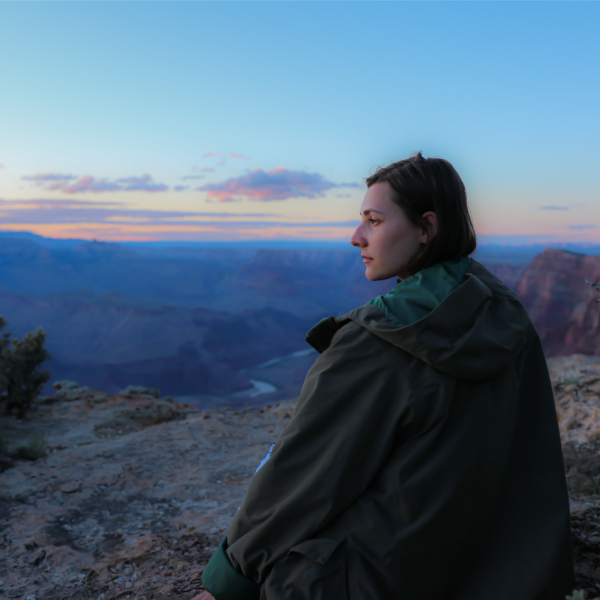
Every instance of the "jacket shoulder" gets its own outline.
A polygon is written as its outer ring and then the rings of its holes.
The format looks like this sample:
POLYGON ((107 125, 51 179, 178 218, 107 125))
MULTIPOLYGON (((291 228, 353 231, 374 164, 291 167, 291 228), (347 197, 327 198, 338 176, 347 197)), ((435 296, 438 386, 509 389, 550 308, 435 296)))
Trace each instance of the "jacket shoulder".
POLYGON ((487 269, 484 265, 473 259, 472 260, 470 268, 467 272, 475 276, 479 279, 491 290, 494 295, 505 297, 521 302, 517 295, 496 276, 487 269))

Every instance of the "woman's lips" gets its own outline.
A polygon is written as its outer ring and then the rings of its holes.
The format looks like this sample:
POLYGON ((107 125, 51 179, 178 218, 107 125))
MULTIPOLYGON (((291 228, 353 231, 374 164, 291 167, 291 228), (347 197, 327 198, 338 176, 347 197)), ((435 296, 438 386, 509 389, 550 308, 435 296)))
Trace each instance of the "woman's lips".
POLYGON ((368 256, 361 255, 363 259, 363 263, 368 264, 366 263, 372 262, 373 259, 370 257, 366 257, 368 256))

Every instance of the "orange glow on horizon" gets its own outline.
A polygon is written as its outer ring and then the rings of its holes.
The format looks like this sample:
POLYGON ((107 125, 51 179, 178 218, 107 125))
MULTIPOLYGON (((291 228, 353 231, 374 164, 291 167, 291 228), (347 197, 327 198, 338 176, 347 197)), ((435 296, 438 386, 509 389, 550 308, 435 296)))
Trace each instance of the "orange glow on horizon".
POLYGON ((292 240, 331 241, 349 241, 354 229, 353 227, 312 227, 304 225, 296 227, 247 228, 233 229, 220 227, 214 224, 208 225, 197 224, 168 226, 161 226, 131 223, 124 227, 108 223, 40 224, 16 224, 4 223, 0 225, 0 230, 27 232, 50 238, 61 239, 72 238, 90 240, 103 240, 116 242, 139 241, 213 241, 292 240))
MULTIPOLYGON (((30 232, 47 238, 97 240, 117 242, 138 241, 142 242, 163 241, 175 242, 254 241, 297 241, 348 242, 355 228, 351 226, 336 226, 316 227, 305 223, 295 226, 292 222, 287 228, 275 224, 269 228, 266 220, 254 221, 247 220, 242 227, 227 227, 227 221, 223 221, 223 226, 213 223, 207 224, 192 221, 188 224, 163 222, 156 224, 131 221, 127 223, 64 223, 58 224, 4 223, 0 224, 0 231, 30 232), (257 223, 263 227, 254 227, 257 223)), ((531 228, 523 223, 517 223, 511 226, 495 227, 486 224, 477 228, 477 236, 517 236, 523 238, 529 237, 543 239, 548 242, 564 242, 590 244, 600 243, 600 229, 577 229, 565 230, 564 226, 557 225, 551 226, 540 224, 531 228)))

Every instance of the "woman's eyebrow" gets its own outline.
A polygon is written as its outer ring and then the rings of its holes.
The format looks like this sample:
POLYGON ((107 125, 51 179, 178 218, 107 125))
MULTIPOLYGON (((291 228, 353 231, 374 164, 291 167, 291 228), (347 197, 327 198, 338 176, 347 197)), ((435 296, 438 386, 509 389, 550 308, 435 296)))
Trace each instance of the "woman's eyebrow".
POLYGON ((359 213, 359 215, 367 215, 372 212, 374 212, 380 214, 384 214, 383 211, 380 211, 376 209, 367 209, 359 213))

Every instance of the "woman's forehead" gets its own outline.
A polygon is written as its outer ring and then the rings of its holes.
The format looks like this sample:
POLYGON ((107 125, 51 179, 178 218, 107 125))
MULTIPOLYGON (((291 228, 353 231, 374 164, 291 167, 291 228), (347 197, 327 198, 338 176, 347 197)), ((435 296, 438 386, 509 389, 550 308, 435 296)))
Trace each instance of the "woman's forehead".
POLYGON ((397 205, 393 202, 393 189, 385 182, 375 184, 368 189, 363 200, 360 211, 361 216, 372 212, 376 212, 380 214, 385 214, 393 211, 397 205))

